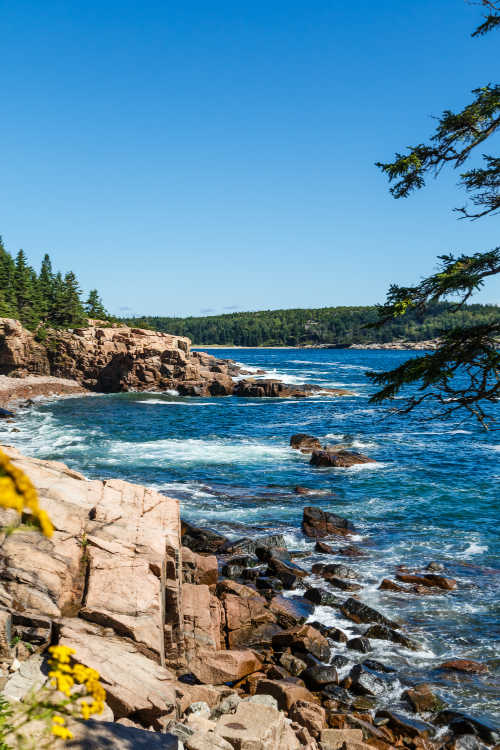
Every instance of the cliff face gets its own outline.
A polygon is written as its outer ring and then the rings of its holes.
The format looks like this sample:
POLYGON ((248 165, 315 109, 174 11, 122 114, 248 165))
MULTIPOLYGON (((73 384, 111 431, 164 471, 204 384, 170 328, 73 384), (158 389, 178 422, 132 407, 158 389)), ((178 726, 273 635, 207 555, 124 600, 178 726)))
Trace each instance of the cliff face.
POLYGON ((225 395, 233 391, 232 376, 238 369, 226 360, 219 360, 205 353, 190 352, 190 339, 125 326, 107 327, 92 326, 70 330, 50 331, 44 344, 37 342, 32 334, 17 321, 0 317, 0 375, 21 376, 28 374, 47 375, 63 378, 72 378, 88 389, 100 392, 116 392, 129 390, 176 389, 183 395, 225 395))

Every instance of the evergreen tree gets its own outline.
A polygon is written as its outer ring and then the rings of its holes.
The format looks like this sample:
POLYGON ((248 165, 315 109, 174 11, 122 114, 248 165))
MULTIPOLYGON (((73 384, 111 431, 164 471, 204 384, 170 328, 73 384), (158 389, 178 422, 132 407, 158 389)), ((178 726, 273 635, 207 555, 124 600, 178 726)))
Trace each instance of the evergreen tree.
MULTIPOLYGON (((19 251, 15 259, 6 250, 0 236, 0 317, 9 317, 17 319, 29 329, 38 331, 38 335, 42 335, 44 326, 67 327, 84 325, 86 321, 86 312, 81 300, 78 282, 74 273, 70 272, 63 278, 60 272, 54 273, 49 255, 45 253, 38 276, 31 266, 23 250, 19 251)), ((98 318, 107 320, 108 316, 97 290, 92 290, 86 303, 98 318)))
POLYGON ((18 318, 18 314, 15 293, 15 265, 11 255, 6 250, 0 236, 0 314, 6 317, 18 318))
POLYGON ((93 319, 98 319, 100 320, 107 319, 108 314, 96 289, 92 289, 94 290, 90 290, 88 298, 85 304, 85 310, 88 316, 93 319))
POLYGON ((16 301, 16 305, 20 322, 28 328, 34 328, 38 321, 38 312, 36 308, 36 289, 34 285, 34 279, 36 281, 36 277, 32 268, 28 265, 26 255, 22 249, 17 253, 15 264, 14 285, 16 301))
POLYGON ((62 320, 62 325, 70 327, 83 325, 86 321, 85 311, 80 298, 80 289, 74 272, 68 272, 64 278, 63 284, 62 303, 60 312, 62 320))
POLYGON ((45 254, 41 266, 40 273, 38 279, 38 286, 41 298, 41 315, 43 319, 47 319, 51 310, 54 305, 54 275, 51 260, 48 254, 45 254))

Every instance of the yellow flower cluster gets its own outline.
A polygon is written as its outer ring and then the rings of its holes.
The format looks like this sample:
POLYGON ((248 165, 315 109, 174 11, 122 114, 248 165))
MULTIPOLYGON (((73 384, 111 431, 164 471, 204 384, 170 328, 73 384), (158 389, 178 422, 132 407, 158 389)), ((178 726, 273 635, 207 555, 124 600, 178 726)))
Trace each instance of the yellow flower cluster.
POLYGON ((52 719, 52 725, 51 730, 52 734, 64 740, 73 739, 73 735, 71 731, 65 726, 65 721, 63 717, 56 715, 52 719))
MULTIPOLYGON (((52 681, 52 686, 61 692, 69 698, 75 683, 85 686, 86 695, 93 701, 83 700, 79 703, 80 714, 86 721, 92 715, 102 713, 106 696, 106 692, 99 681, 99 673, 95 670, 79 663, 71 664, 71 658, 75 653, 74 649, 64 646, 54 646, 49 649, 52 658, 49 661, 49 676, 52 681)), ((52 726, 52 733, 62 738, 61 730, 65 734, 69 731, 65 726, 62 717, 55 716, 53 720, 56 724, 52 726)))
POLYGON ((14 509, 20 514, 26 510, 30 512, 33 520, 37 522, 46 537, 52 536, 54 530, 48 514, 39 507, 37 494, 33 485, 29 479, 20 469, 13 465, 7 455, 0 451, 0 506, 5 508, 14 509))

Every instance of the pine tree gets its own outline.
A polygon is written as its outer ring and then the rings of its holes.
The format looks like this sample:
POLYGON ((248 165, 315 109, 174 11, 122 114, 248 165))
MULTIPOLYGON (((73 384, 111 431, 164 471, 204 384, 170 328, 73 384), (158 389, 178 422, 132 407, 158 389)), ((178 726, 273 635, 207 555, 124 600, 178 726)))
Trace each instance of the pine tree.
POLYGON ((64 276, 62 303, 62 311, 63 325, 71 327, 82 325, 86 322, 86 318, 85 311, 80 298, 80 288, 76 277, 73 272, 69 272, 64 276))
POLYGON ((46 320, 49 316, 50 312, 54 305, 54 273, 53 273, 51 260, 48 254, 45 254, 41 265, 40 273, 38 279, 38 287, 41 299, 41 317, 46 320))
POLYGON ((90 318, 95 319, 104 320, 108 318, 108 314, 96 289, 92 289, 94 290, 90 290, 88 298, 85 304, 85 309, 87 314, 90 318))
POLYGON ((14 285, 17 311, 22 324, 31 329, 35 327, 38 322, 36 306, 36 290, 34 286, 34 277, 36 282, 36 277, 32 268, 28 265, 26 255, 22 249, 17 253, 15 264, 14 285))
POLYGON ((15 293, 15 286, 14 282, 15 276, 15 265, 11 255, 6 250, 0 236, 0 315, 7 317, 17 318, 18 314, 15 293))

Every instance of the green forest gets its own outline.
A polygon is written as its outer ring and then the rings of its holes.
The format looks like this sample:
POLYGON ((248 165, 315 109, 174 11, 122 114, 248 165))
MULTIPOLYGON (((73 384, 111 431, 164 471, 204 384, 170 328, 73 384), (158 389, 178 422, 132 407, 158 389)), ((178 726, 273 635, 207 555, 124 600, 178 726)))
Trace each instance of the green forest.
POLYGON ((7 251, 0 236, 0 317, 17 318, 28 330, 37 331, 40 338, 46 327, 59 328, 74 327, 84 324, 87 318, 107 319, 108 315, 96 289, 91 290, 86 300, 83 300, 79 283, 74 273, 70 271, 63 276, 60 272, 54 272, 49 254, 44 255, 39 273, 28 263, 28 258, 22 249, 14 257, 7 251))
POLYGON ((498 318, 499 306, 474 304, 455 311, 452 304, 441 303, 433 306, 422 315, 410 311, 400 318, 392 320, 380 328, 366 328, 367 324, 374 323, 378 318, 376 306, 340 307, 330 307, 315 309, 293 309, 235 313, 204 317, 169 318, 149 316, 131 319, 126 322, 139 327, 144 326, 177 335, 188 336, 195 345, 279 346, 322 345, 345 347, 352 344, 381 343, 397 340, 419 341, 437 337, 445 329, 486 323, 498 318))

